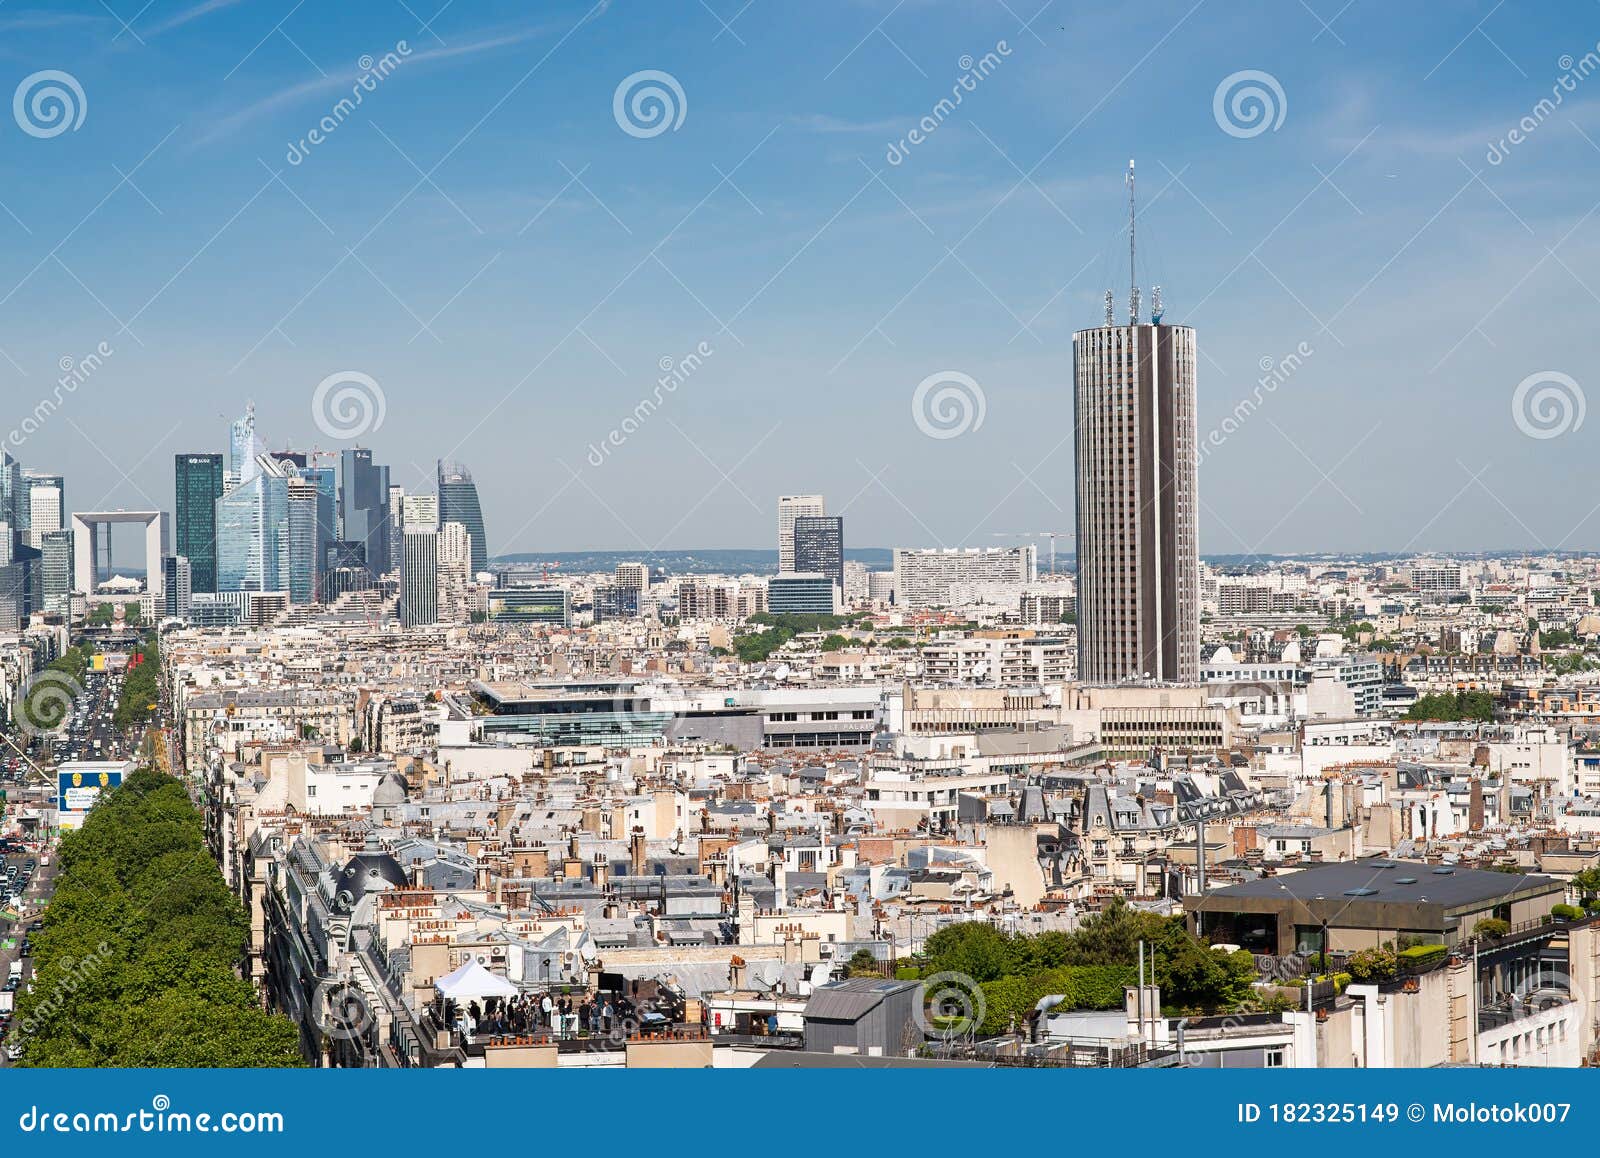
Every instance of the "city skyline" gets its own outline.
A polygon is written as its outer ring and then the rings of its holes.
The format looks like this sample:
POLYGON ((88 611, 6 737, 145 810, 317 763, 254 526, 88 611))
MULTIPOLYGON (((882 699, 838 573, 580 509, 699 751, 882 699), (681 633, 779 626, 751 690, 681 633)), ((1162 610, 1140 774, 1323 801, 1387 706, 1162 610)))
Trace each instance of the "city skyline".
POLYGON ((15 85, 45 62, 72 74, 87 98, 81 125, 43 138, 20 127, 0 135, 11 181, 0 217, 0 371, 39 420, 8 447, 31 466, 74 475, 74 500, 90 508, 167 506, 166 457, 197 445, 201 425, 255 396, 268 445, 348 446, 319 427, 311 402, 320 385, 353 372, 382 390, 361 439, 380 446, 408 491, 445 459, 471 462, 498 553, 609 547, 737 546, 767 542, 768 496, 806 487, 837 496, 855 542, 949 546, 982 543, 997 527, 1057 526, 1070 517, 1070 333, 1094 323, 1123 251, 1118 172, 1130 153, 1145 174, 1140 283, 1165 285, 1172 321, 1205 327, 1198 405, 1206 499, 1199 516, 1201 554, 1600 546, 1593 503, 1553 483, 1580 469, 1594 221, 1582 180, 1598 163, 1584 39, 1554 13, 1498 14, 1485 2, 1438 15, 1350 8, 1336 17, 1262 4, 1234 23, 1182 4, 1118 14, 860 6, 855 20, 753 8, 723 26, 603 4, 558 6, 534 22, 512 4, 446 12, 425 29, 405 12, 283 25, 247 4, 198 5, 187 19, 134 18, 129 36, 103 8, 1 17, 15 85), (658 133, 614 116, 621 81, 654 68, 684 91, 681 122, 658 133), (919 428, 911 404, 966 383, 980 391, 959 438, 919 428), (1101 61, 1081 46, 1113 39, 1140 50, 1101 61), (1248 119, 1240 91, 1267 101, 1266 124, 1248 119), (363 76, 360 107, 329 113, 363 76), (1352 67, 1356 44, 1386 46, 1352 67))

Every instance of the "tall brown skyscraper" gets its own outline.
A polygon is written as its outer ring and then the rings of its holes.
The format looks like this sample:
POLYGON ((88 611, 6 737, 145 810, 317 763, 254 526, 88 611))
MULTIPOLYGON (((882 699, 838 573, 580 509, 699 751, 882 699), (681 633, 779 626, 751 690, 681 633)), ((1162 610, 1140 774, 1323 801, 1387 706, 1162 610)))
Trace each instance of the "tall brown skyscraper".
POLYGON ((1079 679, 1091 683, 1112 683, 1131 678, 1194 684, 1199 678, 1199 606, 1197 504, 1195 333, 1191 327, 1161 324, 1158 316, 1151 324, 1107 325, 1077 332, 1074 344, 1079 679))

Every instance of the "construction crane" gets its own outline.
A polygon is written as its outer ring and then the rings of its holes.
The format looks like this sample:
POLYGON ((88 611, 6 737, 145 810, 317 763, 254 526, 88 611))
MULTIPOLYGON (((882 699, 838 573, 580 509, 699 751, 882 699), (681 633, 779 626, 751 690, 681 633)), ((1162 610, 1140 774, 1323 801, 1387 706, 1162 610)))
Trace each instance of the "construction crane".
POLYGON ((1058 537, 1071 537, 1073 532, 1047 531, 1043 532, 1017 532, 1011 533, 1001 532, 993 533, 993 537, 1012 538, 1040 538, 1049 540, 1049 569, 1052 577, 1056 576, 1056 544, 1058 537))

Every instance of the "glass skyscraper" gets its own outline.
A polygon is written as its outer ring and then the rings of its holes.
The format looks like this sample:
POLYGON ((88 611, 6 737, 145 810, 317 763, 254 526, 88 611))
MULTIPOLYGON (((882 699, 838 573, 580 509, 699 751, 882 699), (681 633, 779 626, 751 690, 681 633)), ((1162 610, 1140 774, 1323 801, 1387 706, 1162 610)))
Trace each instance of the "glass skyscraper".
POLYGON ((227 484, 229 488, 250 480, 257 471, 257 458, 263 448, 256 434, 254 408, 253 403, 248 403, 245 414, 230 424, 230 434, 227 484))
POLYGON ((341 453, 338 499, 341 540, 363 544, 370 571, 376 576, 387 571, 390 556, 389 501, 389 467, 373 463, 371 449, 349 448, 341 453))
POLYGON ((287 517, 281 529, 283 539, 281 551, 283 583, 291 604, 305 604, 313 602, 316 596, 319 549, 318 487, 315 480, 292 474, 286 479, 287 517))
POLYGON ((843 516, 799 516, 794 519, 792 532, 793 570, 798 573, 819 573, 828 576, 838 589, 841 597, 843 592, 844 559, 843 516))
POLYGON ((217 503, 217 583, 219 592, 274 592, 286 590, 283 560, 287 540, 288 504, 288 479, 282 467, 266 456, 261 456, 250 479, 231 488, 217 503))
POLYGON ((213 593, 217 591, 217 504, 224 492, 224 467, 222 454, 177 454, 175 458, 175 533, 174 554, 189 559, 191 591, 213 593))
POLYGON ((479 497, 471 474, 463 465, 439 460, 437 464, 437 486, 439 502, 439 518, 441 523, 457 522, 466 527, 471 545, 471 566, 472 578, 485 570, 488 563, 485 531, 479 497))

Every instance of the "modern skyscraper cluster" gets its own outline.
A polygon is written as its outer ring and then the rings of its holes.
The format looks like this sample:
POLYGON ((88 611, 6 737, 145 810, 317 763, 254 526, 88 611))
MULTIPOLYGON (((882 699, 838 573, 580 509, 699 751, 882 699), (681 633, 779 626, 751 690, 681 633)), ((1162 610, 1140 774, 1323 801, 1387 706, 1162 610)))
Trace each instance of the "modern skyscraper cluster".
POLYGON ((176 558, 184 559, 183 568, 164 569, 163 575, 186 575, 191 609, 243 593, 280 594, 289 606, 333 601, 346 592, 365 589, 393 574, 403 616, 409 624, 462 619, 468 615, 468 586, 489 561, 479 498, 469 470, 459 464, 438 463, 437 492, 410 494, 391 482, 390 467, 375 462, 372 449, 352 446, 339 453, 337 470, 330 454, 316 451, 269 451, 257 431, 253 405, 229 426, 228 453, 186 453, 175 456, 176 558))
POLYGON ((15 630, 31 615, 40 612, 65 616, 69 612, 73 567, 71 532, 66 529, 64 476, 25 469, 10 451, 0 447, 0 630, 15 630))

